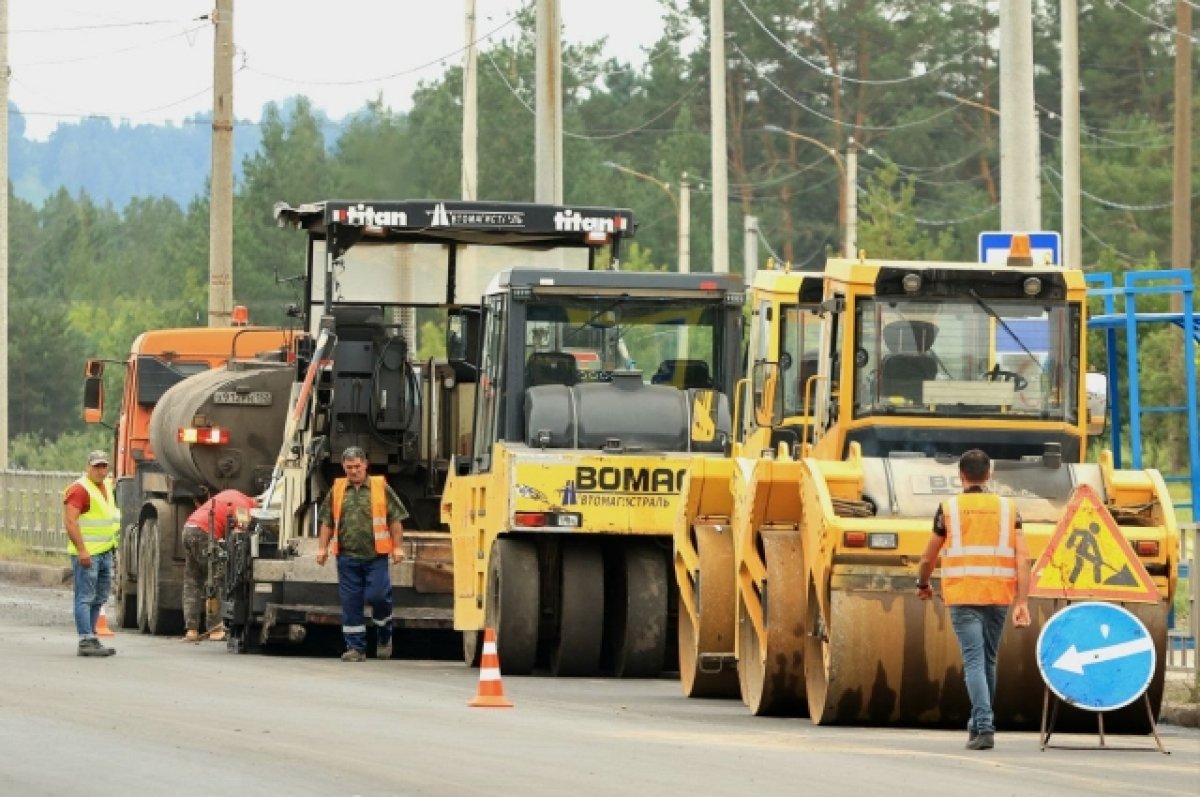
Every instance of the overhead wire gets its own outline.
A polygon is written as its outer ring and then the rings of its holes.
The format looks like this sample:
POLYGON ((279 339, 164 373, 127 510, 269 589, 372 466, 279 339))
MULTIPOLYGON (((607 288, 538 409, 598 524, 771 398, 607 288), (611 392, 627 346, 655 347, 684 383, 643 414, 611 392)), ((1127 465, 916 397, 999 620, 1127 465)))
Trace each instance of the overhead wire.
POLYGON ((1188 39, 1194 43, 1200 43, 1200 37, 1182 31, 1145 15, 1120 0, 1111 0, 1112 3, 1123 8, 1130 13, 1149 24, 1175 36, 1188 39))
POLYGON ((805 57, 780 38, 753 13, 743 0, 737 0, 738 3, 755 24, 777 45, 791 56, 805 65, 831 79, 835 78, 850 83, 864 85, 893 85, 926 78, 947 67, 951 63, 958 63, 981 45, 976 44, 958 53, 945 63, 923 73, 894 79, 861 79, 838 73, 805 57))

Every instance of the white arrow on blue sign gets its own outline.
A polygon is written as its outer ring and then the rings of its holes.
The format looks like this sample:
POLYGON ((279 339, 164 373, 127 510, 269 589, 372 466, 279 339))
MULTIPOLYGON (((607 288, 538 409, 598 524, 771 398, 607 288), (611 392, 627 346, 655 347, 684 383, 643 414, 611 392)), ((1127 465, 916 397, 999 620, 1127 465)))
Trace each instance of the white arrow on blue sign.
POLYGON ((1037 663, 1046 684, 1056 695, 1069 704, 1091 711, 1109 711, 1128 705, 1144 693, 1152 679, 1156 663, 1154 643, 1147 629, 1139 619, 1122 607, 1105 602, 1085 602, 1071 605, 1054 614, 1042 629, 1037 642, 1037 663))

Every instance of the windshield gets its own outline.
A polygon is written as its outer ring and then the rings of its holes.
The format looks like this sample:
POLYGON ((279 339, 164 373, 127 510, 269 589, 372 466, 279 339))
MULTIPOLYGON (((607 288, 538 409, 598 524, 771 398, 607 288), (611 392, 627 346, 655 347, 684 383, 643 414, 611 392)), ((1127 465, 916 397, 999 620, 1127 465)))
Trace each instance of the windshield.
POLYGON ((1074 421, 1076 405, 1074 369, 1078 369, 1078 311, 1063 305, 1034 305, 1027 301, 985 301, 967 298, 932 301, 916 299, 865 300, 858 304, 855 401, 855 416, 885 413, 968 416, 1025 415, 1074 421))
POLYGON ((528 385, 610 381, 614 370, 641 370, 643 382, 685 388, 723 387, 720 325, 726 308, 719 300, 656 299, 616 297, 569 297, 541 296, 527 304, 525 351, 528 385))

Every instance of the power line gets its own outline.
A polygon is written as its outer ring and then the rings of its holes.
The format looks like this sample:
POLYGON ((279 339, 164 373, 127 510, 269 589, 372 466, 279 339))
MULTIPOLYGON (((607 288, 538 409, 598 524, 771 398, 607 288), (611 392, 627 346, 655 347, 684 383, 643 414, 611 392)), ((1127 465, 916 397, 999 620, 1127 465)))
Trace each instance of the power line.
POLYGON ((1129 6, 1121 0, 1111 0, 1114 4, 1123 8, 1130 13, 1153 26, 1158 28, 1173 35, 1188 39, 1195 43, 1200 43, 1200 38, 1172 27, 1147 16, 1129 6))
POLYGON ((32 61, 12 65, 17 68, 23 67, 52 66, 105 58, 147 48, 182 37, 189 37, 207 27, 205 24, 174 33, 168 36, 143 43, 106 52, 55 60, 39 61, 32 61))
POLYGON ((738 0, 738 4, 762 31, 777 45, 791 56, 805 65, 831 79, 835 77, 843 81, 855 84, 884 86, 909 82, 929 77, 952 63, 957 63, 979 47, 978 43, 956 54, 945 64, 936 67, 923 73, 892 79, 860 79, 833 72, 829 67, 821 65, 806 58, 776 36, 749 8, 743 0, 738 0))

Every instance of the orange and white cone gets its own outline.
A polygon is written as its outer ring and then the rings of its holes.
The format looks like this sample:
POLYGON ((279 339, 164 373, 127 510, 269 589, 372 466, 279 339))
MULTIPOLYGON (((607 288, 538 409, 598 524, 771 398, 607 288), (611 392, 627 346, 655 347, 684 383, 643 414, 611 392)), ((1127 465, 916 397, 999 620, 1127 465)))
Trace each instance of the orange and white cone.
POLYGON ((476 697, 467 704, 473 707, 514 707, 505 697, 503 691, 500 666, 494 630, 488 627, 485 632, 480 665, 480 677, 476 697))
POLYGON ((95 631, 97 637, 111 637, 115 636, 114 632, 109 627, 105 611, 102 608, 99 614, 96 626, 95 631))

